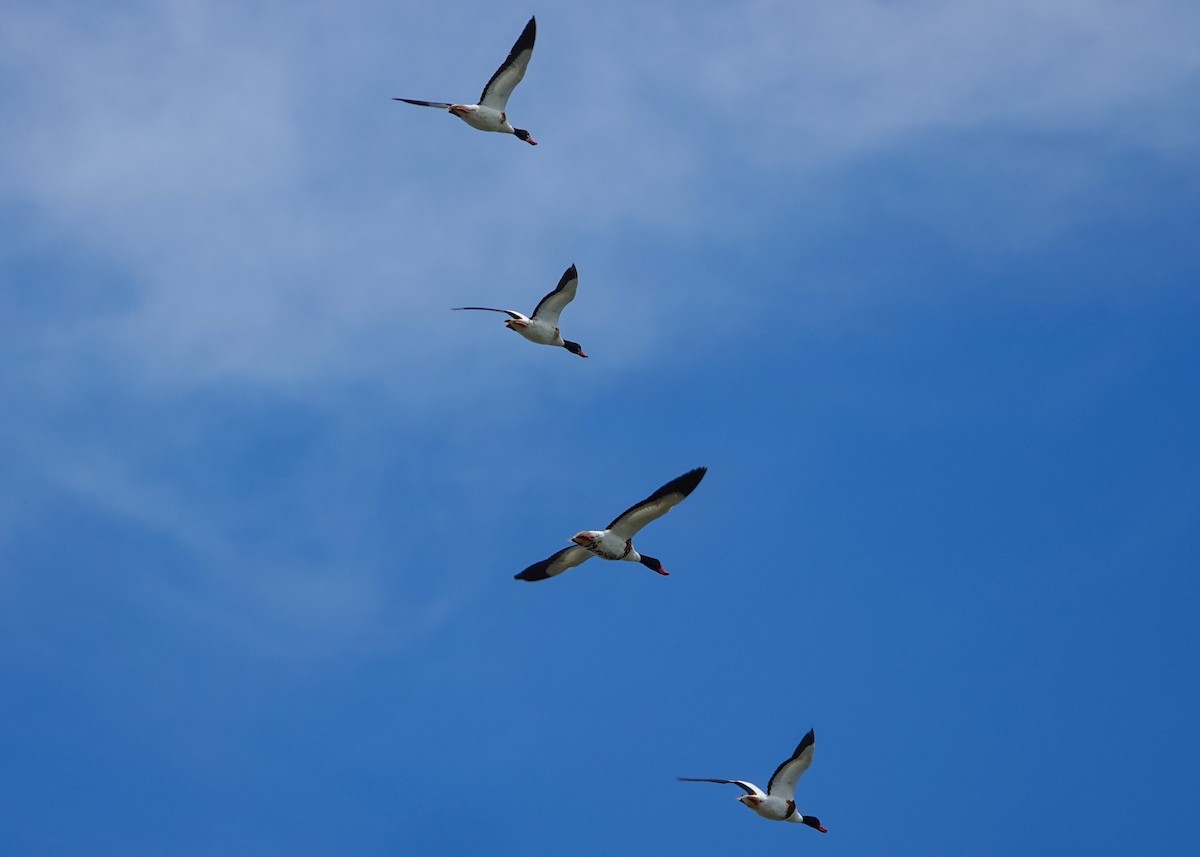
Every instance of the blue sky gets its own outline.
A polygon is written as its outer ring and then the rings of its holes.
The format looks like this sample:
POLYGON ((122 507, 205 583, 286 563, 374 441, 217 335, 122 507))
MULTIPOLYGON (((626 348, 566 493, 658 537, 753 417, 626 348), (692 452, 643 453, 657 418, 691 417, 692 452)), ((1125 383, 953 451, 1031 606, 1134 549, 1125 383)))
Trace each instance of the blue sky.
POLYGON ((1197 557, 1200 553, 1200 251, 1200 8, 1187 2, 804 2, 597 4, 36 3, 14 0, 0 37, 0 607, 0 852, 25 855, 612 854, 1195 854, 1197 557), (593 562, 545 584, 518 584, 511 575, 699 464, 711 470, 693 496, 637 539, 673 573, 593 562), (531 13, 539 17, 539 45, 509 114, 541 143, 536 149, 389 98, 473 99, 531 13), (811 726, 818 746, 796 797, 831 833, 761 821, 737 804, 735 788, 675 782, 676 775, 765 779, 811 726), (447 311, 464 303, 530 309, 575 262, 580 289, 562 324, 592 357, 528 345, 490 316, 447 311))

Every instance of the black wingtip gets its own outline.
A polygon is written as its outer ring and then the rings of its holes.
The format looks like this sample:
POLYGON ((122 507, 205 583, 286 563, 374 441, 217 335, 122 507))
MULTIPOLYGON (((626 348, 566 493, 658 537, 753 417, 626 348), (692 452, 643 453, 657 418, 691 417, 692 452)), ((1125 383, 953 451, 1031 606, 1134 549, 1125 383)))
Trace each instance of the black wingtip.
POLYGON ((574 262, 569 268, 565 270, 557 284, 554 291, 557 292, 565 288, 570 281, 578 279, 578 273, 574 262))
POLYGON ((549 564, 549 559, 532 565, 515 575, 513 579, 529 582, 534 582, 547 579, 551 576, 547 572, 547 568, 549 564))
POLYGON ((514 54, 519 53, 524 50, 533 48, 536 37, 536 15, 530 18, 514 46, 513 51, 514 54))
POLYGON ((698 486, 707 472, 707 467, 698 467, 691 470, 672 481, 662 489, 661 493, 665 494, 678 492, 687 497, 698 486))

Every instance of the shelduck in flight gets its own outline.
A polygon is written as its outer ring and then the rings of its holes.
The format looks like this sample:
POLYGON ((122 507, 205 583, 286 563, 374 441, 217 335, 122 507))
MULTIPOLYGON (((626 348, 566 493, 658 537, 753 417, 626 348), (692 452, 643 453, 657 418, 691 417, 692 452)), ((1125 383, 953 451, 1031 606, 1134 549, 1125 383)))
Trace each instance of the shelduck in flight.
POLYGON ((633 548, 632 539, 644 526, 665 514, 693 491, 707 472, 705 466, 692 470, 664 485, 644 500, 633 506, 620 515, 602 531, 590 530, 577 533, 571 540, 575 544, 556 553, 547 559, 532 565, 516 575, 516 579, 528 581, 540 581, 559 574, 595 556, 605 559, 638 562, 662 575, 668 574, 658 559, 641 554, 633 548))
POLYGON ((537 145, 528 131, 511 126, 506 115, 506 106, 510 95, 523 78, 533 51, 536 34, 536 19, 532 16, 506 58, 488 82, 477 104, 472 105, 425 101, 403 98, 392 98, 415 105, 445 109, 478 130, 512 134, 531 145, 537 145))
POLYGON ((541 299, 530 318, 515 310, 481 307, 455 307, 454 310, 478 310, 504 313, 511 317, 504 323, 508 328, 517 332, 529 341, 539 344, 562 347, 581 357, 587 358, 579 343, 563 339, 558 326, 560 313, 576 296, 578 277, 576 268, 573 264, 563 274, 556 288, 541 299))
POLYGON ((814 731, 810 730, 803 738, 790 759, 780 765, 770 779, 766 793, 750 782, 737 780, 679 777, 680 781, 695 782, 708 782, 737 785, 747 793, 737 799, 762 817, 772 820, 805 824, 823 833, 828 832, 816 817, 803 815, 798 812, 794 798, 794 789, 799 778, 811 764, 815 740, 814 731))

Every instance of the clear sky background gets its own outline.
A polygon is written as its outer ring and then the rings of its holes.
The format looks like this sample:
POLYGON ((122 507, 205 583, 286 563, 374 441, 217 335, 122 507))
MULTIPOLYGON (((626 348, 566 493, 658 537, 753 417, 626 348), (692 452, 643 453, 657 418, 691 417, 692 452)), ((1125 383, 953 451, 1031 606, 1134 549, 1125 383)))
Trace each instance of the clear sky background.
POLYGON ((1200 626, 1200 4, 1182 1, 594 3, 8 2, 0 31, 0 846, 5 855, 610 855, 717 854, 928 855, 1196 854, 1200 626), (542 584, 511 576, 697 465, 711 468, 694 495, 637 539, 673 573, 596 561, 542 584), (537 51, 508 112, 538 148, 390 98, 473 100, 532 13, 539 17, 537 51), (818 744, 797 801, 831 831, 764 822, 737 804, 735 787, 675 782, 676 775, 766 779, 811 726, 818 744), (530 309, 575 262, 581 286, 561 325, 592 357, 524 343, 491 314, 448 312, 463 303, 530 309))

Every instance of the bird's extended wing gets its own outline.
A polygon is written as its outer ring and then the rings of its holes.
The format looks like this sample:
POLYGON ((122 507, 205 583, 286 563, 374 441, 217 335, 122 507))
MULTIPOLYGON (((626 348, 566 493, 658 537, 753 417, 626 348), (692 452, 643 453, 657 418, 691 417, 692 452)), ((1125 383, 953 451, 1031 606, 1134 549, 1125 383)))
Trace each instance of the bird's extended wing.
POLYGON ((793 799, 795 787, 799 778, 808 768, 812 762, 815 743, 815 733, 811 728, 796 748, 791 758, 780 765, 772 776, 768 786, 768 793, 773 796, 777 796, 789 801, 793 799))
POLYGON ((450 309, 457 311, 466 310, 475 310, 490 311, 502 313, 509 315, 512 319, 521 319, 525 317, 520 313, 512 310, 482 307, 455 307, 450 309))
POLYGON ((573 545, 561 550, 545 560, 533 564, 515 576, 515 579, 530 581, 540 581, 559 574, 584 562, 594 554, 579 545, 573 545))
POLYGON ((431 102, 427 101, 410 99, 394 97, 392 100, 398 100, 407 103, 422 106, 446 109, 450 107, 451 103, 431 102))
POLYGON ((578 284, 578 275, 574 263, 564 273, 555 289, 541 299, 533 313, 533 318, 540 320, 557 327, 561 310, 575 298, 578 284))
POLYGON ((484 88, 479 102, 481 106, 489 107, 502 112, 506 109, 507 102, 512 92, 523 78, 533 51, 536 34, 536 17, 531 18, 514 44, 507 58, 493 75, 484 88))
POLYGON ((647 498, 631 507, 616 518, 607 528, 623 538, 631 538, 646 525, 664 514, 688 496, 700 482, 708 468, 700 467, 692 470, 664 485, 647 498))
POLYGON ((746 781, 722 779, 698 778, 678 777, 677 779, 681 781, 692 782, 708 782, 722 784, 733 784, 738 786, 744 790, 747 794, 765 797, 765 793, 755 785, 746 781))

